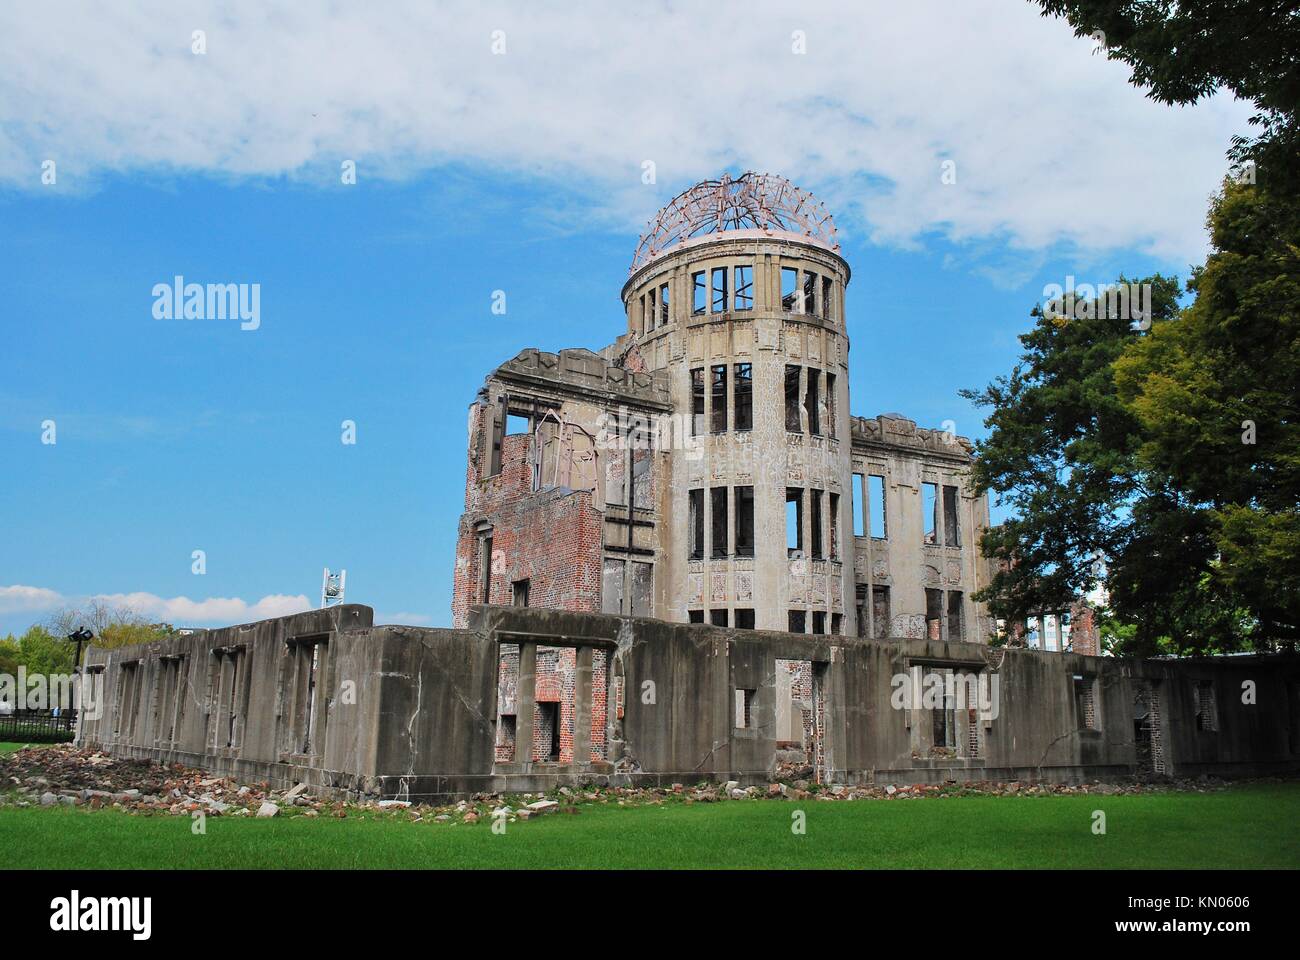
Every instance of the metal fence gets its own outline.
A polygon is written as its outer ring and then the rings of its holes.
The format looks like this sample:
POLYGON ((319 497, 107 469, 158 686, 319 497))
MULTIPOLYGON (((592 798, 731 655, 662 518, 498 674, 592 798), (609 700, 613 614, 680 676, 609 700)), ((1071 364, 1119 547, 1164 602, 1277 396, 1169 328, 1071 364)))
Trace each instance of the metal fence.
POLYGON ((0 741, 19 742, 63 742, 73 740, 75 732, 76 710, 66 709, 56 712, 49 710, 21 710, 0 712, 0 741))

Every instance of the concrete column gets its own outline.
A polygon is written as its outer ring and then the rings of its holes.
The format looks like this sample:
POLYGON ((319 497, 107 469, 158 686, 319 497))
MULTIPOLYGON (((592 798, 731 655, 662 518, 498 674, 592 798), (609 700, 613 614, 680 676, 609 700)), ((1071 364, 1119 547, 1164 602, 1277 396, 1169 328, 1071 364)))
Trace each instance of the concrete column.
POLYGON ((517 700, 515 762, 531 766, 534 737, 535 697, 536 642, 521 642, 516 695, 517 700))
POLYGON ((593 647, 579 647, 576 653, 575 688, 574 699, 574 726, 573 743, 574 763, 583 764, 590 764, 591 732, 591 717, 593 694, 593 647))

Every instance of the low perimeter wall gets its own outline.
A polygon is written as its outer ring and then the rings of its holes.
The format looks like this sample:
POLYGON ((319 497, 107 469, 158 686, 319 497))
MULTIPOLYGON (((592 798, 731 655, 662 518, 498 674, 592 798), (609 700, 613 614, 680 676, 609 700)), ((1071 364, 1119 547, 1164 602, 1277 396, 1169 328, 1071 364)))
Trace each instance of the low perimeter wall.
POLYGON ((433 800, 482 791, 536 791, 578 783, 664 784, 733 779, 749 785, 782 776, 831 783, 901 783, 1007 779, 1063 781, 1136 775, 1247 776, 1295 771, 1300 757, 1300 659, 1278 655, 1140 661, 911 639, 877 640, 753 631, 537 609, 474 607, 466 631, 374 625, 370 607, 346 605, 235 627, 198 631, 160 643, 88 652, 78 742, 120 756, 177 762, 284 787, 303 781, 317 792, 433 800))

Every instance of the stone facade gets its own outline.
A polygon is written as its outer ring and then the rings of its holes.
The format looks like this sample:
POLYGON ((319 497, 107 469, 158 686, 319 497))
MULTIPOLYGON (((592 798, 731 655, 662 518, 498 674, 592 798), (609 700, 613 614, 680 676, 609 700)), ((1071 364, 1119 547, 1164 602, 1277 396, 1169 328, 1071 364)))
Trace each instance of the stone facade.
POLYGON ((490 374, 470 410, 467 485, 456 560, 452 623, 463 628, 472 603, 509 603, 824 635, 925 638, 986 642, 993 629, 985 608, 971 598, 990 578, 976 545, 989 520, 987 499, 968 489, 972 445, 953 431, 923 429, 902 415, 850 416, 847 320, 843 306, 851 269, 828 238, 773 228, 709 230, 663 247, 646 245, 621 293, 627 329, 602 351, 523 352, 490 374))

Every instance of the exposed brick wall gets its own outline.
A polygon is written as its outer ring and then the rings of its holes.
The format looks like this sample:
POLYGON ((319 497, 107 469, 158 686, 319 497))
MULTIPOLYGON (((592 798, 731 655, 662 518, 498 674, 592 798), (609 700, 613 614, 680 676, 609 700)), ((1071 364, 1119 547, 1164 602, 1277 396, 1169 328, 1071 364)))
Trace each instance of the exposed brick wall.
POLYGON ((1097 622, 1095 609, 1087 602, 1077 602, 1071 608, 1070 646, 1073 653, 1095 656, 1100 655, 1099 627, 1097 622))
MULTIPOLYGON (((478 526, 485 522, 492 526, 492 571, 489 603, 504 605, 512 603, 512 582, 529 579, 529 605, 593 613, 599 610, 601 587, 600 555, 603 514, 595 508, 590 491, 549 490, 536 493, 531 491, 531 469, 527 461, 528 435, 512 435, 503 439, 501 474, 479 482, 478 465, 472 456, 467 476, 466 511, 461 520, 458 534, 452 608, 454 628, 467 627, 469 605, 482 602, 478 526)), ((477 405, 470 415, 474 423, 483 413, 477 405)))
MULTIPOLYGON (((554 704, 559 723, 560 751, 558 762, 569 763, 574 761, 577 648, 538 647, 535 663, 535 703, 554 704)), ((515 760, 516 741, 513 724, 516 720, 518 704, 519 647, 513 644, 502 644, 499 660, 498 691, 498 735, 494 757, 499 763, 515 760)), ((591 760, 606 760, 606 729, 608 690, 608 653, 603 650, 594 650, 593 654, 590 746, 591 760)), ((549 762, 554 727, 551 713, 539 707, 535 714, 532 760, 549 762)))

